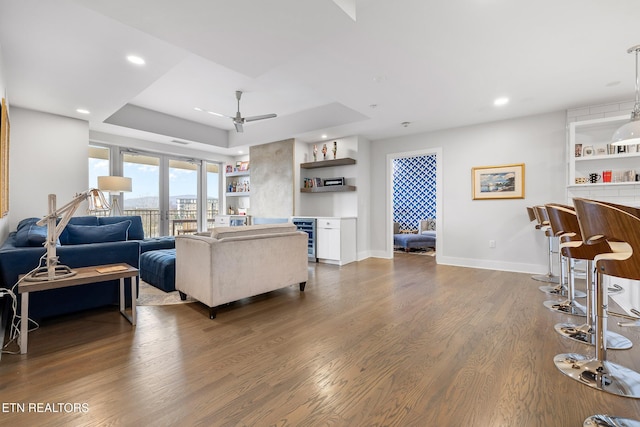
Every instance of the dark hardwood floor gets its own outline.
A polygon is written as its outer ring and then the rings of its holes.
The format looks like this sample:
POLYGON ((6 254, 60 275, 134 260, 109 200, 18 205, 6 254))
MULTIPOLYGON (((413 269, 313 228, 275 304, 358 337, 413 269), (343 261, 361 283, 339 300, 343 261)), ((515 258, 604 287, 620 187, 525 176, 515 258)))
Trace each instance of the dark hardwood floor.
MULTIPOLYGON (((554 323, 580 320, 548 311, 541 303, 550 298, 537 289, 542 284, 523 274, 435 265, 433 257, 399 253, 394 260, 371 259, 341 267, 310 263, 310 276, 305 293, 299 293, 297 285, 221 308, 215 321, 208 318, 206 308, 198 304, 138 307, 138 325, 133 329, 115 307, 49 320, 29 336, 29 354, 4 356, 0 364, 0 425, 164 426, 180 425, 229 426, 580 426, 588 415, 603 413, 640 419, 640 401, 595 391, 562 375, 554 366, 553 355, 566 352, 593 353, 593 349, 564 339, 553 331, 554 323), (86 404, 80 412, 65 413, 64 405, 55 412, 29 412, 28 403, 86 404), (6 406, 13 402, 25 404, 25 414, 6 406)), ((618 328, 610 317, 610 328, 629 337, 636 345, 629 351, 609 351, 609 359, 640 371, 640 331, 618 328)))

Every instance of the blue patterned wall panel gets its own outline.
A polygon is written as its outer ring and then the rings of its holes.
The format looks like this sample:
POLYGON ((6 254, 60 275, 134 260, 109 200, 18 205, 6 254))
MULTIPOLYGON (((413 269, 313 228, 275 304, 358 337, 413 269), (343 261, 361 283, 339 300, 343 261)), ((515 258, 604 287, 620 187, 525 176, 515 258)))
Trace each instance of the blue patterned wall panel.
POLYGON ((393 162, 393 208, 394 222, 400 222, 400 230, 417 229, 420 220, 428 218, 436 218, 436 155, 430 155, 396 159, 393 162))

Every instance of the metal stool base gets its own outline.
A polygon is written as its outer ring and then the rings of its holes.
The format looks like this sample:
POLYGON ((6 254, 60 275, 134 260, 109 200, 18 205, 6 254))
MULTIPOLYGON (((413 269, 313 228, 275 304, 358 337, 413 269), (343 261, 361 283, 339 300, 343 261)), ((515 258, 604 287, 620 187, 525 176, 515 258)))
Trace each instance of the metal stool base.
POLYGON ((587 314, 586 311, 586 307, 582 306, 578 304, 574 301, 547 301, 543 302, 544 306, 551 310, 559 313, 564 314, 582 317, 586 318, 587 314))
POLYGON ((545 293, 553 295, 562 296, 566 297, 568 294, 568 290, 565 286, 559 285, 555 285, 557 286, 541 286, 540 285, 539 290, 545 293))
MULTIPOLYGON (((559 323, 553 326, 557 332, 564 337, 588 345, 595 346, 595 335, 593 330, 587 324, 579 325, 568 323, 559 323)), ((616 350, 626 350, 631 348, 633 344, 629 339, 615 332, 607 331, 606 335, 607 349, 616 350)))
POLYGON ((635 420, 626 418, 604 415, 594 415, 587 418, 583 423, 583 427, 640 427, 640 421, 635 420))
POLYGON ((630 369, 608 361, 601 361, 580 354, 570 353, 565 354, 559 354, 554 357, 554 362, 556 366, 562 373, 579 382, 590 387, 616 395, 634 398, 640 398, 640 374, 630 369))
POLYGON ((532 279, 538 281, 549 283, 559 283, 559 277, 557 276, 547 274, 545 275, 537 275, 531 276, 532 279))

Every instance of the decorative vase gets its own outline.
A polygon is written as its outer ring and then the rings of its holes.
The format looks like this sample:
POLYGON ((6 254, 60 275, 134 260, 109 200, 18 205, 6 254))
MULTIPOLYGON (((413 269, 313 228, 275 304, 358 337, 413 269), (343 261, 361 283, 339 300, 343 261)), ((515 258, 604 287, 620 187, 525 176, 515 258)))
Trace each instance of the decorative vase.
POLYGON ((333 159, 336 159, 337 147, 337 143, 335 140, 333 143, 333 150, 332 148, 333 155, 333 159))
POLYGON ((327 147, 326 142, 323 146, 322 151, 323 155, 323 159, 326 160, 327 152, 327 147))
POLYGON ((318 151, 317 146, 318 145, 314 144, 313 149, 313 160, 316 161, 317 159, 317 153, 318 151))

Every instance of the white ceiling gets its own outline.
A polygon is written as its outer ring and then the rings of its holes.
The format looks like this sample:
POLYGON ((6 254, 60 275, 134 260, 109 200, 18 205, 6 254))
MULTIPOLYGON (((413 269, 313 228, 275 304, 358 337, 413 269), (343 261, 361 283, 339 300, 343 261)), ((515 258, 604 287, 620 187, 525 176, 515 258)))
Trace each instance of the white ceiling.
POLYGON ((7 96, 12 105, 88 120, 93 131, 166 143, 172 140, 191 141, 194 147, 232 155, 250 145, 294 137, 307 142, 319 141, 324 133, 331 139, 357 134, 373 140, 633 98, 635 58, 625 51, 640 42, 640 6, 636 0, 537 0, 334 0, 0 0, 0 35, 7 96), (194 106, 232 116, 236 113, 235 90, 244 90, 240 107, 243 117, 277 112, 278 118, 247 124, 243 134, 236 133, 231 120, 196 111, 194 106), (147 60, 144 66, 131 65, 124 58, 133 53, 147 60), (510 97, 510 104, 496 109, 492 102, 498 95, 510 97), (78 107, 92 111, 87 117, 76 112, 78 107))

